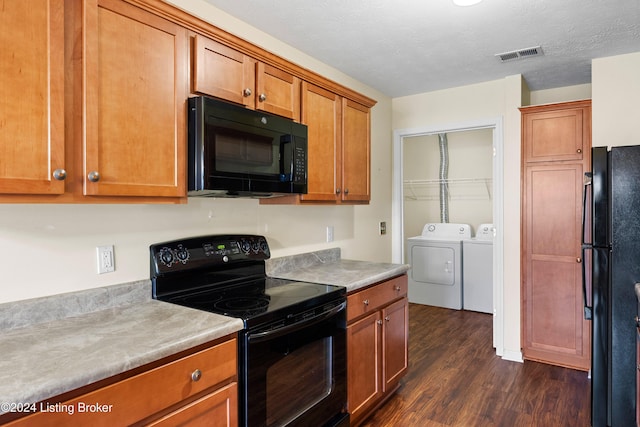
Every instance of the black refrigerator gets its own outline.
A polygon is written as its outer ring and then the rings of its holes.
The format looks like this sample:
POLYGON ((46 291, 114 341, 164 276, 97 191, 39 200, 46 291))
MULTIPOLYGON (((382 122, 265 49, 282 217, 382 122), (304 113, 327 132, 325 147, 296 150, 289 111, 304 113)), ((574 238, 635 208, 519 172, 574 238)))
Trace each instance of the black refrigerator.
POLYGON ((634 288, 635 283, 640 281, 640 146, 612 147, 612 150, 600 146, 592 149, 592 170, 585 175, 585 213, 583 223, 583 252, 583 260, 591 259, 591 271, 584 274, 585 317, 592 319, 591 418, 593 427, 618 427, 635 426, 636 396, 636 331, 637 301, 634 288), (587 295, 589 277, 591 284, 591 295, 587 295), (591 223, 591 233, 584 229, 591 223))

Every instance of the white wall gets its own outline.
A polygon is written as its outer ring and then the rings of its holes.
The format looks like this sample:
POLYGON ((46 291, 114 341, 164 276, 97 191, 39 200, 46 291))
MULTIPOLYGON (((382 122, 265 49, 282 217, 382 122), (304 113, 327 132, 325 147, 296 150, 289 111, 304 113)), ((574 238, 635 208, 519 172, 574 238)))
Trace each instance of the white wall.
MULTIPOLYGON (((470 224, 474 232, 478 224, 493 222, 492 207, 492 197, 493 130, 488 128, 447 133, 448 159, 449 222, 470 224)), ((438 182, 440 165, 439 138, 436 134, 430 135, 407 137, 403 138, 403 171, 405 183, 404 190, 404 232, 406 236, 415 236, 420 234, 425 223, 440 222, 440 199, 439 194, 440 186, 438 182), (425 180, 429 183, 419 182, 425 180), (407 181, 419 181, 413 183, 407 181)))
POLYGON ((372 112, 371 171, 371 204, 364 206, 260 206, 256 200, 238 199, 190 199, 187 205, 98 205, 0 204, 0 269, 2 273, 0 303, 139 280, 149 278, 148 246, 152 243, 195 235, 222 233, 258 233, 267 236, 274 257, 332 247, 341 247, 344 258, 391 262, 390 233, 385 236, 378 235, 378 221, 391 222, 391 99, 374 90, 218 10, 202 0, 174 0, 173 3, 224 29, 378 101, 372 112), (96 246, 115 244, 116 272, 102 275, 96 273, 96 246), (335 242, 325 243, 325 228, 328 224, 335 227, 335 242))
POLYGON ((504 217, 504 229, 499 231, 499 239, 502 235, 504 248, 502 277, 504 281, 502 324, 503 335, 499 340, 502 344, 505 357, 516 360, 520 358, 520 159, 520 114, 518 109, 526 92, 526 87, 520 75, 515 75, 499 80, 478 84, 393 99, 393 118, 392 125, 395 130, 425 128, 458 128, 457 124, 492 119, 499 116, 503 119, 504 161, 499 167, 504 176, 503 193, 503 212, 496 213, 504 217))
POLYGON ((640 113, 640 52, 630 54, 596 59, 592 64, 592 83, 593 87, 592 108, 592 146, 612 146, 635 145, 640 144, 640 128, 638 124, 640 113))
POLYGON ((530 103, 523 103, 523 105, 539 105, 552 103, 573 101, 578 100, 591 99, 592 95, 591 92, 592 84, 581 84, 583 85, 578 85, 544 90, 534 91, 530 93, 530 103))

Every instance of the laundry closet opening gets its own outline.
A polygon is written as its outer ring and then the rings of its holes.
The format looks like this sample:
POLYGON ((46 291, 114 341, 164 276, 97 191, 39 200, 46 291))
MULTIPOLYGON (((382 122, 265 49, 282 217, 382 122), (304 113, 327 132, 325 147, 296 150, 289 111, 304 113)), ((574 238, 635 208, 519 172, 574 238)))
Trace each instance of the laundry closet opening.
POLYGON ((493 253, 494 223, 493 179, 494 173, 494 128, 477 129, 442 132, 431 134, 407 136, 402 139, 402 227, 406 241, 403 262, 411 265, 409 276, 409 301, 459 310, 468 310, 494 315, 493 253))

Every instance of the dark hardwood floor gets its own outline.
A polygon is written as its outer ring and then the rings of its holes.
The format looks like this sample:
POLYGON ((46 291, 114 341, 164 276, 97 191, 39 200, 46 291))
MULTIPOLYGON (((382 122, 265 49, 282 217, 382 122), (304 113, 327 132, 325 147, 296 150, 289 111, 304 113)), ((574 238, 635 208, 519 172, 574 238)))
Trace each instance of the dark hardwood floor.
POLYGON ((528 361, 521 363, 506 361, 495 355, 492 345, 492 317, 488 314, 452 310, 410 303, 409 311, 410 359, 409 371, 397 393, 383 406, 361 425, 365 427, 454 426, 500 426, 511 427, 534 426, 538 427, 569 426, 588 427, 590 423, 590 382, 585 372, 528 361))

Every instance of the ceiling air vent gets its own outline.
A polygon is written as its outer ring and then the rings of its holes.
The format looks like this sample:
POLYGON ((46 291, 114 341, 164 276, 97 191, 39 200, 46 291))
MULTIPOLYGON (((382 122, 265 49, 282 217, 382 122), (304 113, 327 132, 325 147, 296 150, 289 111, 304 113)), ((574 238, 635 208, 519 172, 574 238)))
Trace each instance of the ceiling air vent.
POLYGON ((494 55, 499 58, 501 62, 513 61, 514 60, 529 58, 530 57, 543 55, 543 52, 541 46, 532 47, 498 54, 494 55))

